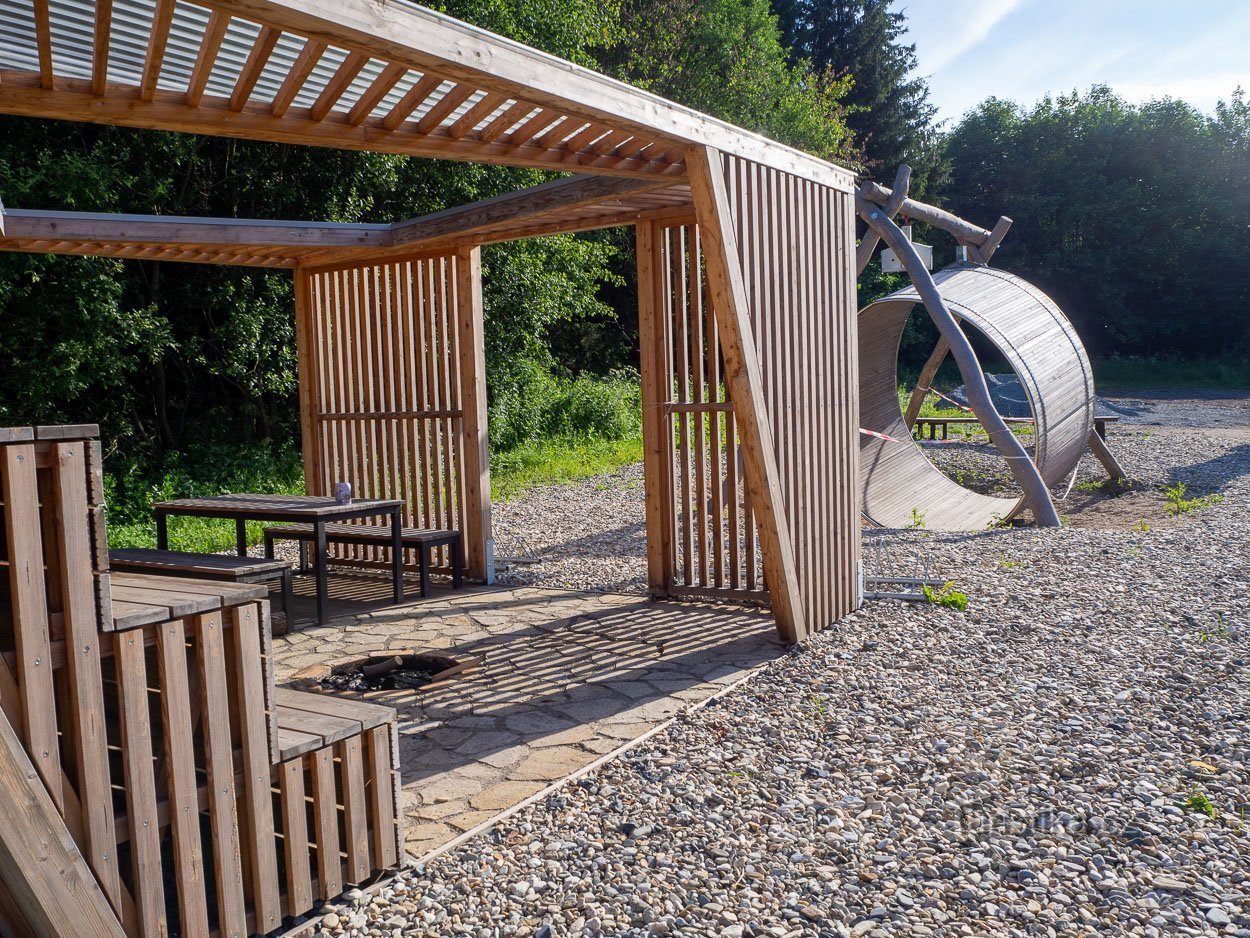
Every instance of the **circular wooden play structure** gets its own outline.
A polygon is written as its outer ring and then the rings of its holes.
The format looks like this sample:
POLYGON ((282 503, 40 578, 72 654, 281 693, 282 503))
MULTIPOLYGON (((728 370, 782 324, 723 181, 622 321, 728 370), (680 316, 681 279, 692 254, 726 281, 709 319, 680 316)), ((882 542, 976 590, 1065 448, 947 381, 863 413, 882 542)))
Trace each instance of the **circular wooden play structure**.
MULTIPOLYGON (((1050 298, 1020 277, 979 264, 958 264, 935 273, 932 278, 945 305, 958 320, 982 333, 1006 359, 1020 380, 1030 404, 1036 428, 1033 460, 1046 487, 1058 485, 1071 473, 1085 452, 1094 418, 1095 394, 1090 362, 1072 324, 1050 298)), ((905 527, 921 515, 927 528, 942 530, 977 529, 1013 516, 1029 505, 1026 498, 988 496, 962 487, 937 468, 918 445, 911 445, 911 427, 899 406, 897 365, 900 340, 913 308, 924 301, 914 285, 871 303, 859 312, 861 427, 891 437, 893 441, 861 434, 861 479, 864 515, 872 522, 886 527, 905 527)))

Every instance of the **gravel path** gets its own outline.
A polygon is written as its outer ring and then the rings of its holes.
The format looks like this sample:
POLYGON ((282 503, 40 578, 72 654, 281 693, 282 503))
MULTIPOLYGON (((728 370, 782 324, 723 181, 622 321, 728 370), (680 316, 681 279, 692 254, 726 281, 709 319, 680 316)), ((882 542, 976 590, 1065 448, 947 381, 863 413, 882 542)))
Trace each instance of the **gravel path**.
MULTIPOLYGON (((969 596, 966 614, 930 605, 877 602, 800 647, 746 684, 589 776, 422 869, 410 871, 329 923, 335 934, 518 936, 781 936, 1250 935, 1250 619, 1245 596, 1250 577, 1250 429, 1166 431, 1117 447, 1133 474, 1152 487, 1183 477, 1224 494, 1222 503, 1172 520, 1150 516, 1148 530, 1010 529, 955 536, 918 531, 865 533, 900 571, 930 562, 969 596)), ((614 532, 598 543, 615 552, 628 542, 614 532)))

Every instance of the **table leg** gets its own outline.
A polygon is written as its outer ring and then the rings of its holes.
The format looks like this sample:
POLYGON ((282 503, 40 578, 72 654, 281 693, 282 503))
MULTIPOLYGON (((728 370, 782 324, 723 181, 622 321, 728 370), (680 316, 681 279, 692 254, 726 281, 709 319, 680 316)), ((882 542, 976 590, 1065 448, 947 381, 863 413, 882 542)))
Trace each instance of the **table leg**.
POLYGON ((282 582, 283 610, 285 615, 287 631, 293 631, 294 621, 293 572, 289 566, 283 570, 282 582))
POLYGON ((324 623, 328 617, 328 594, 327 573, 328 559, 325 526, 325 522, 317 518, 314 522, 314 529, 316 542, 314 559, 317 597, 317 616, 319 623, 324 623))
POLYGON ((242 519, 236 519, 236 547, 237 555, 241 557, 246 557, 248 548, 247 541, 246 521, 242 519))
POLYGON ((157 508, 156 513, 157 541, 157 548, 160 550, 168 550, 167 520, 167 513, 163 510, 157 508))
POLYGON ((403 602, 403 542, 401 510, 397 508, 392 513, 392 544, 394 600, 397 604, 403 602))

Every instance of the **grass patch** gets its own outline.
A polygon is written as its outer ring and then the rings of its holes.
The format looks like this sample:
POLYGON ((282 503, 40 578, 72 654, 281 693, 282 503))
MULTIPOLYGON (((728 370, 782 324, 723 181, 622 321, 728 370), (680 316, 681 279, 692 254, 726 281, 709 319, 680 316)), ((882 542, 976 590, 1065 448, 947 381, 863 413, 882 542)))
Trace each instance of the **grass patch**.
MULTIPOLYGON (((145 474, 137 465, 117 467, 106 473, 105 484, 108 513, 108 538, 110 548, 156 548, 156 528, 151 506, 154 502, 186 497, 202 497, 219 494, 252 492, 282 494, 303 494, 304 482, 300 454, 256 444, 237 446, 212 446, 170 456, 159 471, 145 474)), ((234 549, 235 543, 235 522, 216 519, 175 517, 169 519, 169 549, 212 554, 234 549)), ((261 543, 264 522, 247 522, 249 544, 261 543)))
POLYGON ((572 482, 615 470, 643 459, 643 447, 641 433, 623 439, 615 440, 565 438, 539 441, 523 444, 503 453, 491 454, 491 484, 493 500, 502 502, 517 498, 532 488, 572 482))
POLYGON ((1243 358, 1190 360, 1167 357, 1112 357, 1094 360, 1093 368, 1097 386, 1102 389, 1208 389, 1241 390, 1250 389, 1250 362, 1243 358))

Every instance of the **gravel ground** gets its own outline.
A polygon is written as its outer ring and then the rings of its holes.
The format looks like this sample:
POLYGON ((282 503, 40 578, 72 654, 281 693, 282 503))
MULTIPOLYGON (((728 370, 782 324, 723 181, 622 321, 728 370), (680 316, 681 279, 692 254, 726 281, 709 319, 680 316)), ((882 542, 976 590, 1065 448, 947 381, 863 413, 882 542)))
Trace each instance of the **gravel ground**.
MULTIPOLYGON (((1250 938, 1250 623, 1245 594, 1250 572, 1245 520, 1250 507, 1250 429, 1119 431, 1112 438, 1129 471, 1150 491, 1176 478, 1224 495, 1222 503, 1172 519, 1152 515, 1134 529, 1006 529, 967 534, 869 531, 865 539, 902 573, 930 562, 969 596, 968 611, 894 602, 872 603, 768 667, 751 681, 597 771, 426 867, 411 870, 326 922, 329 934, 603 936, 1234 935, 1250 938)), ((538 527, 554 510, 584 516, 596 490, 579 486, 519 517, 538 527)), ((610 552, 623 550, 623 528, 602 536, 572 520, 563 529, 610 552)))

